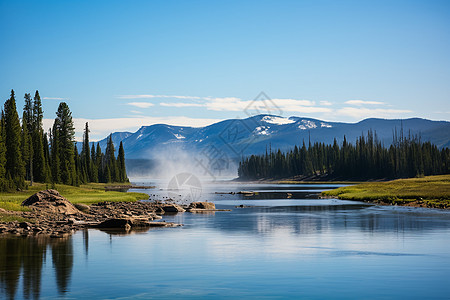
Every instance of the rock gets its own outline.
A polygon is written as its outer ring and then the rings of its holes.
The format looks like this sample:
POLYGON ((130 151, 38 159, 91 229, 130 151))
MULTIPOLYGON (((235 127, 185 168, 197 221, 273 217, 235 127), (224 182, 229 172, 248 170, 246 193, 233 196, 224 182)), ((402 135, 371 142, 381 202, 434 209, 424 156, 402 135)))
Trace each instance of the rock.
POLYGON ((176 204, 163 204, 162 207, 161 207, 165 214, 166 213, 172 213, 185 212, 185 209, 184 209, 180 206, 176 204))
POLYGON ((52 189, 48 189, 39 192, 31 196, 27 199, 22 202, 22 206, 29 206, 48 211, 48 212, 64 214, 67 215, 78 214, 79 210, 71 203, 66 199, 60 195, 58 191, 52 189))
POLYGON ((130 219, 122 218, 118 218, 116 219, 109 219, 104 221, 97 225, 95 226, 98 228, 122 228, 126 230, 128 230, 131 228, 132 220, 130 219))
POLYGON ((88 212, 90 209, 91 208, 87 205, 79 203, 74 204, 74 206, 79 210, 83 212, 88 212))
POLYGON ((189 205, 190 210, 191 209, 200 209, 215 210, 216 208, 214 203, 210 202, 194 202, 189 205))
POLYGON ((24 228, 22 229, 30 230, 31 228, 31 224, 27 222, 22 222, 20 223, 19 224, 19 228, 24 228))

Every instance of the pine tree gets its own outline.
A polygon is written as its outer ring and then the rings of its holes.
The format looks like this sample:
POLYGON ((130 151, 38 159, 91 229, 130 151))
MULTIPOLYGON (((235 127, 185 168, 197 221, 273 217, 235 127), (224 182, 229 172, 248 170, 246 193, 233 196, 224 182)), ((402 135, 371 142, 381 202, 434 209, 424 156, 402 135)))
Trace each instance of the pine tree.
POLYGON ((103 155, 99 143, 97 143, 96 150, 96 161, 98 172, 98 178, 99 182, 105 182, 104 170, 104 166, 103 155))
POLYGON ((127 175, 126 173, 125 158, 125 154, 122 141, 121 140, 119 147, 117 162, 119 171, 119 180, 120 182, 124 182, 128 181, 127 175))
POLYGON ((81 162, 83 170, 88 181, 93 181, 93 176, 92 171, 91 160, 90 156, 91 156, 89 144, 89 131, 88 122, 85 123, 85 128, 83 138, 83 142, 81 154, 81 162))
POLYGON ((43 125, 42 123, 43 119, 43 115, 41 99, 38 91, 36 91, 34 99, 33 108, 33 133, 32 131, 33 147, 34 152, 33 155, 33 170, 34 180, 41 182, 48 182, 47 174, 45 158, 44 154, 43 135, 43 125))
POLYGON ((23 149, 24 147, 23 152, 25 151, 23 159, 25 164, 26 172, 26 179, 30 180, 30 185, 34 184, 33 183, 33 139, 32 140, 34 124, 33 119, 33 105, 31 95, 27 92, 24 97, 25 101, 23 112, 22 124, 23 140, 24 144, 22 145, 23 149))
POLYGON ((5 115, 4 119, 5 127, 6 160, 6 176, 12 180, 15 187, 20 189, 24 187, 25 183, 24 179, 25 175, 25 170, 21 153, 21 127, 17 111, 14 91, 12 89, 10 98, 5 103, 4 111, 5 115))
POLYGON ((74 144, 73 157, 75 164, 75 176, 72 185, 77 186, 78 186, 82 183, 85 183, 85 174, 81 173, 83 172, 83 169, 81 163, 80 155, 78 154, 78 150, 75 142, 74 144))
POLYGON ((93 142, 91 149, 91 165, 92 169, 91 172, 92 176, 92 180, 90 181, 97 183, 95 182, 99 182, 98 173, 98 167, 96 159, 96 153, 94 144, 93 142))
POLYGON ((110 135, 107 141, 107 144, 105 152, 105 162, 107 167, 108 167, 110 174, 111 180, 107 182, 114 181, 120 181, 119 176, 118 178, 119 172, 115 156, 115 151, 114 144, 112 140, 112 135, 110 135))
POLYGON ((8 190, 9 186, 9 184, 6 179, 6 171, 5 167, 6 161, 6 152, 5 135, 4 116, 3 109, 1 113, 0 126, 0 191, 4 191, 8 190))
POLYGON ((47 133, 44 133, 43 139, 44 153, 45 162, 45 166, 47 173, 46 175, 47 181, 52 181, 52 170, 50 164, 50 158, 49 141, 47 137, 47 133))
POLYGON ((57 113, 57 117, 55 120, 55 124, 54 135, 57 131, 58 140, 60 168, 61 182, 67 184, 76 185, 76 170, 74 156, 74 127, 71 112, 68 106, 65 102, 61 102, 58 108, 57 113))
POLYGON ((61 174, 60 169, 61 165, 60 158, 59 134, 58 127, 59 120, 56 118, 54 122, 52 131, 51 132, 51 155, 50 153, 51 158, 52 178, 52 182, 56 183, 60 183, 61 181, 61 174))
POLYGON ((31 137, 28 131, 28 127, 25 120, 26 119, 25 112, 23 114, 22 121, 21 140, 21 144, 22 158, 24 163, 25 169, 26 179, 31 181, 31 185, 33 183, 32 182, 30 174, 30 169, 32 158, 32 153, 31 155, 32 148, 31 137))

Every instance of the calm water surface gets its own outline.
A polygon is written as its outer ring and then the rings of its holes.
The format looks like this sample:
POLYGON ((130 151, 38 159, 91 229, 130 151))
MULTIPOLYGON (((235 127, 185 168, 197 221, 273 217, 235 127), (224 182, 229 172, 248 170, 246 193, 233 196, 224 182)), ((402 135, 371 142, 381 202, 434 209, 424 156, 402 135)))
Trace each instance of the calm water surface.
MULTIPOLYGON (((174 299, 240 298, 269 299, 299 298, 316 299, 448 299, 450 294, 450 212, 428 209, 376 206, 363 203, 317 198, 317 192, 336 187, 329 185, 249 185, 225 183, 204 188, 202 198, 214 201, 218 208, 232 208, 232 212, 217 212, 210 214, 191 214, 187 213, 163 217, 168 221, 184 223, 185 227, 157 229, 129 233, 92 230, 79 231, 68 239, 24 238, 0 238, 0 298, 85 299, 174 299), (215 194, 241 190, 258 192, 254 196, 215 194), (253 206, 245 208, 234 208, 241 204, 253 206)), ((166 196, 167 191, 158 189, 146 191, 153 197, 166 196)))

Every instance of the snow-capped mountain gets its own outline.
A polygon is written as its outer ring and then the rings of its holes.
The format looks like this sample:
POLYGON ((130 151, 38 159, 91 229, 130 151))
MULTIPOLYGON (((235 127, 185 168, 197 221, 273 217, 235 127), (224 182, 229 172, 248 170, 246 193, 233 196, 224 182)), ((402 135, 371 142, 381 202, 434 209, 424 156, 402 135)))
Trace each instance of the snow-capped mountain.
MULTIPOLYGON (((388 145, 392 142, 393 132, 403 130, 404 135, 413 134, 420 134, 422 141, 430 141, 440 147, 450 147, 450 122, 442 121, 433 121, 419 118, 403 119, 366 119, 357 123, 328 122, 316 119, 296 117, 285 117, 270 115, 259 115, 243 119, 231 119, 223 121, 204 127, 195 128, 175 126, 160 124, 141 127, 136 133, 122 132, 113 133, 112 137, 117 150, 121 140, 123 143, 127 159, 152 159, 162 152, 180 150, 207 154, 213 151, 235 159, 252 154, 264 153, 270 147, 274 149, 290 149, 295 145, 301 145, 303 141, 332 143, 334 138, 341 143, 345 134, 348 141, 354 142, 357 137, 371 129, 376 131, 379 140, 388 145)), ((106 144, 106 139, 99 142, 103 149, 106 144)))

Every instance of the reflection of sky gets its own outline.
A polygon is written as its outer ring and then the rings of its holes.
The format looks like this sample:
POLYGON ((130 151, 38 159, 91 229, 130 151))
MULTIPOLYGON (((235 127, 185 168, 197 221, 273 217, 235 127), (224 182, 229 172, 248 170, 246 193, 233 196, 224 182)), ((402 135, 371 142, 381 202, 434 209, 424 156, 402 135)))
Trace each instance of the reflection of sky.
MULTIPOLYGON (((449 215, 427 210, 423 215, 405 209, 381 208, 383 217, 377 216, 382 213, 377 209, 370 207, 337 212, 324 210, 316 211, 279 213, 255 209, 218 212, 214 215, 194 215, 186 213, 164 219, 183 222, 185 227, 161 230, 151 230, 143 234, 124 236, 110 236, 98 231, 90 231, 90 245, 87 261, 78 253, 80 262, 75 264, 75 272, 81 274, 88 269, 92 272, 72 279, 75 286, 94 279, 100 288, 108 281, 117 282, 128 287, 125 292, 119 285, 110 287, 105 294, 151 295, 153 289, 158 290, 158 296, 169 298, 179 293, 191 298, 223 295, 238 296, 279 296, 287 298, 299 296, 323 298, 358 298, 370 291, 368 298, 393 297, 435 297, 446 295, 450 290, 444 283, 450 271, 450 252, 448 245, 450 234, 449 215), (334 297, 337 291, 341 297, 334 297)), ((74 238, 80 248, 81 240, 77 233, 74 238)))
MULTIPOLYGON (((67 289, 64 296, 69 299, 114 298, 132 299, 215 298, 310 298, 314 299, 333 298, 445 298, 450 292, 447 282, 450 274, 450 212, 439 210, 378 206, 328 199, 276 199, 272 200, 247 200, 254 203, 265 203, 261 207, 235 208, 230 212, 216 212, 212 214, 195 214, 185 213, 164 217, 165 221, 181 222, 184 227, 159 229, 120 235, 94 230, 76 233, 72 238, 65 254, 74 258, 67 289)), ((45 298, 59 298, 52 259, 47 259, 43 266, 41 296, 45 298)), ((221 200, 216 204, 224 206, 227 200, 221 200)))

